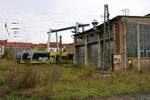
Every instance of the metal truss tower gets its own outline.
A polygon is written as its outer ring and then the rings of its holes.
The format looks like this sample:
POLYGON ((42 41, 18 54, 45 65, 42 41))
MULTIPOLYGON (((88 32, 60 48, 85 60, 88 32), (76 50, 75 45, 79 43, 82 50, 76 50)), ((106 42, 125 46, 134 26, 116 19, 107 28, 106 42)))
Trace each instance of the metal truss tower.
POLYGON ((104 36, 103 49, 103 68, 105 69, 109 69, 110 68, 112 63, 111 64, 112 60, 111 62, 112 57, 111 52, 111 37, 110 28, 109 15, 108 4, 105 4, 104 7, 104 34, 103 38, 104 36))

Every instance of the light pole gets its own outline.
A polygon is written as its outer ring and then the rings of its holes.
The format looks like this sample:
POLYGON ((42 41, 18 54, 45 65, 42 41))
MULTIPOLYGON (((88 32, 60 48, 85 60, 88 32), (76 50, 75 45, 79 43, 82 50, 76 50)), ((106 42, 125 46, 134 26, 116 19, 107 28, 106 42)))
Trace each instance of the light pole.
POLYGON ((97 56, 98 62, 97 61, 98 64, 97 65, 99 69, 101 66, 101 50, 100 37, 100 32, 97 27, 99 22, 97 20, 93 20, 92 23, 94 31, 97 33, 97 37, 98 37, 97 41, 99 41, 97 43, 98 47, 97 45, 98 50, 97 54, 98 52, 98 58, 97 56))
POLYGON ((6 43, 8 40, 9 35, 7 23, 5 23, 5 28, 7 36, 6 37, 6 43))
POLYGON ((97 26, 99 22, 97 20, 93 20, 92 22, 93 28, 96 32, 98 30, 97 27, 97 26))
MULTIPOLYGON (((6 45, 6 44, 10 35, 10 31, 8 30, 10 30, 14 33, 12 34, 16 34, 12 37, 15 38, 13 37, 17 38, 19 36, 15 35, 19 32, 17 31, 21 28, 11 27, 13 28, 9 27, 8 28, 8 23, 5 23, 5 26, 4 24, 6 32, 7 36, 6 35, 6 40, 5 47, 6 45)), ((16 42, 17 44, 16 43, 15 53, 14 51, 13 56, 17 54, 19 50, 18 47, 18 42, 16 42)), ((20 23, 13 22, 10 24, 18 24, 20 23)), ((12 51, 11 50, 11 52, 12 52, 12 51)))
MULTIPOLYGON (((8 27, 8 23, 5 23, 5 28, 7 36, 6 39, 7 42, 10 35, 9 29, 13 31, 15 35, 16 34, 17 34, 19 29, 21 28, 14 27, 10 28, 8 27)), ((13 22, 10 24, 18 24, 20 23, 13 22)), ((17 36, 16 35, 16 37, 17 37, 17 36)))

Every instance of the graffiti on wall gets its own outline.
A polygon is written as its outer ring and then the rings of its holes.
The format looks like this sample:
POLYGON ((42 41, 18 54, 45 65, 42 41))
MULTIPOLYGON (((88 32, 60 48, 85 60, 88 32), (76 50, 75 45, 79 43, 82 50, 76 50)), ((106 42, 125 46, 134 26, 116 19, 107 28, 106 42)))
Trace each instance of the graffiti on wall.
POLYGON ((116 70, 121 70, 121 55, 114 55, 113 58, 113 70, 118 71, 116 70))

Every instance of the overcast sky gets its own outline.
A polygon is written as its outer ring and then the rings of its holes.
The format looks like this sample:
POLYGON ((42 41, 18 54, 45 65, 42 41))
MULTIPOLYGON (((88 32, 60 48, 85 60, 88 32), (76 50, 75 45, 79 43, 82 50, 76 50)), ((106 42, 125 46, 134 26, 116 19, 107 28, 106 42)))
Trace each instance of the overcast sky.
MULTIPOLYGON (((0 39, 6 39, 6 38, 10 41, 20 41, 24 42, 43 43, 47 43, 47 32, 49 28, 56 29, 65 27, 75 25, 76 22, 85 23, 91 23, 93 19, 97 19, 100 23, 101 22, 103 21, 102 17, 104 8, 104 4, 109 4, 109 10, 111 19, 112 18, 118 15, 122 14, 121 10, 127 8, 130 10, 130 15, 137 15, 142 16, 147 14, 150 13, 150 1, 148 0, 0 0, 0 39), (6 33, 5 26, 4 28, 6 22, 8 27, 9 28, 16 27, 21 29, 16 33, 18 34, 14 34, 14 31, 10 30, 11 29, 8 30, 10 34, 9 37, 6 33), (13 24, 11 23, 16 22, 20 24, 13 24)), ((62 37, 65 44, 66 43, 73 42, 72 38, 71 37, 72 33, 69 31, 65 31, 67 32, 61 32, 57 34, 64 36, 62 37)), ((51 41, 55 41, 55 36, 53 33, 51 40, 51 41)))

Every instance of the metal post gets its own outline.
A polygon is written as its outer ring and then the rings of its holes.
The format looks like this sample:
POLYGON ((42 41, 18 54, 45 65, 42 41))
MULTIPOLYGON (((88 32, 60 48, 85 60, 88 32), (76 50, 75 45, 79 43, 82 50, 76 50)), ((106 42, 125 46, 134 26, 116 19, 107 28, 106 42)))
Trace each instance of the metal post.
POLYGON ((106 65, 105 63, 106 61, 106 56, 105 58, 106 54, 105 52, 106 48, 106 22, 107 18, 106 20, 107 16, 106 18, 107 14, 107 8, 106 10, 107 6, 108 5, 104 5, 104 31, 103 35, 104 33, 103 38, 103 64, 102 66, 103 70, 106 65))
POLYGON ((98 68, 102 67, 101 66, 101 49, 100 38, 100 34, 96 34, 98 35, 98 68))
POLYGON ((79 24, 80 23, 76 22, 76 26, 75 29, 77 35, 79 32, 79 24))
POLYGON ((101 66, 101 50, 100 37, 100 30, 98 30, 97 25, 98 25, 98 21, 97 20, 93 20, 92 25, 93 25, 93 29, 97 34, 96 33, 98 40, 97 38, 97 43, 98 47, 97 45, 98 53, 97 51, 98 54, 98 58, 97 56, 98 62, 97 61, 98 64, 97 65, 99 69, 101 66))
POLYGON ((124 41, 124 68, 127 68, 127 46, 126 41, 127 43, 126 38, 127 40, 126 32, 127 34, 126 30, 127 24, 126 19, 123 23, 124 29, 123 27, 124 31, 124 36, 123 34, 124 38, 123 37, 124 41))
POLYGON ((108 11, 109 8, 107 6, 107 22, 108 26, 107 24, 108 34, 108 43, 109 57, 109 69, 112 65, 111 60, 112 60, 111 49, 111 38, 110 25, 109 18, 110 14, 109 16, 109 9, 108 11))
POLYGON ((88 66, 88 51, 87 48, 88 50, 87 41, 87 35, 85 35, 85 66, 88 66))
POLYGON ((103 67, 105 70, 104 66, 108 67, 109 69, 111 66, 111 46, 110 48, 111 44, 110 46, 111 42, 110 30, 109 15, 108 4, 105 4, 104 7, 104 43, 103 58, 103 67), (108 52, 107 52, 107 48, 108 50, 108 52), (107 53, 109 54, 107 56, 107 53), (108 48, 107 47, 108 45, 108 48))
POLYGON ((62 61, 62 36, 60 34, 60 42, 59 49, 60 57, 60 61, 62 61))
POLYGON ((9 35, 8 28, 7 23, 5 23, 6 34, 8 35, 6 38, 6 41, 8 41, 8 39, 9 35))
POLYGON ((82 27, 82 31, 83 33, 85 29, 83 28, 85 27, 82 27))
POLYGON ((50 38, 52 30, 53 29, 49 29, 48 36, 48 37, 47 49, 48 53, 50 50, 50 38))
POLYGON ((139 27, 139 23, 137 23, 137 57, 138 55, 137 62, 138 70, 140 71, 141 70, 140 61, 140 34, 139 27))
POLYGON ((76 45, 77 41, 75 35, 74 38, 74 64, 77 64, 77 46, 76 45))
POLYGON ((59 45, 58 40, 58 33, 56 31, 56 38, 57 50, 56 51, 58 52, 59 45))

